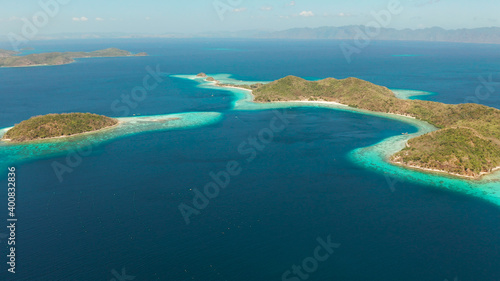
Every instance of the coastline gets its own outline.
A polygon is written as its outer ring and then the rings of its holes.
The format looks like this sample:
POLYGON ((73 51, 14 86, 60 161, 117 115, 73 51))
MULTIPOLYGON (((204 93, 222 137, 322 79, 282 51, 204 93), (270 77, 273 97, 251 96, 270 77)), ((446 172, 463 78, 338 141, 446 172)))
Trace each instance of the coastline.
POLYGON ((72 61, 66 63, 54 64, 39 64, 29 65, 9 66, 0 66, 0 69, 5 68, 21 68, 38 67, 42 67, 59 66, 72 64, 77 62, 78 59, 82 59, 101 58, 112 58, 131 57, 140 57, 149 56, 147 55, 143 55, 139 56, 136 54, 130 54, 132 55, 120 56, 99 56, 93 57, 91 56, 87 57, 71 58, 72 61))
POLYGON ((499 170, 500 170, 500 166, 495 168, 493 168, 491 172, 481 172, 479 176, 476 177, 464 175, 461 174, 448 172, 443 170, 428 168, 418 166, 414 165, 405 164, 401 162, 390 161, 390 163, 406 168, 417 170, 425 171, 434 173, 443 174, 449 175, 461 178, 473 180, 479 180, 483 177, 494 173, 499 170))
POLYGON ((1 137, 0 142, 2 142, 10 144, 25 144, 29 143, 38 142, 49 140, 64 139, 79 136, 92 134, 116 128, 122 124, 124 122, 117 119, 114 119, 118 122, 116 124, 99 129, 81 133, 70 135, 66 135, 54 137, 37 139, 27 141, 19 142, 12 142, 11 139, 3 139, 3 135, 13 128, 14 127, 11 127, 4 131, 1 137))
MULTIPOLYGON (((16 164, 35 159, 43 159, 52 157, 65 155, 69 152, 89 147, 101 146, 111 141, 125 137, 137 135, 148 132, 155 132, 175 130, 185 130, 198 128, 218 123, 222 118, 224 114, 217 112, 186 112, 171 114, 134 117, 125 117, 115 118, 121 122, 111 127, 107 127, 100 130, 59 138, 45 139, 27 142, 17 143, 0 142, 0 168, 16 164)), ((0 129, 0 135, 1 135, 11 127, 0 129)))
MULTIPOLYGON (((202 77, 193 76, 192 80, 202 80, 207 85, 217 88, 222 88, 235 89, 245 91, 250 98, 248 101, 254 104, 268 105, 279 104, 298 104, 300 103, 319 106, 323 106, 327 108, 332 108, 337 109, 344 108, 348 111, 368 114, 375 116, 385 116, 400 117, 412 119, 414 122, 406 122, 415 125, 414 121, 425 123, 427 125, 425 129, 419 128, 419 133, 408 135, 408 138, 396 144, 402 148, 385 156, 384 158, 387 163, 407 169, 420 170, 418 171, 426 172, 437 173, 466 180, 478 180, 485 176, 488 176, 493 174, 500 169, 500 167, 495 168, 490 172, 481 172, 480 176, 476 177, 454 173, 442 170, 431 169, 390 161, 390 156, 391 156, 398 152, 406 146, 407 141, 411 139, 433 131, 437 131, 438 129, 432 125, 424 121, 418 119, 413 116, 391 113, 387 113, 364 110, 357 109, 337 102, 320 100, 322 101, 297 100, 285 101, 263 102, 255 102, 255 97, 252 90, 240 87, 227 85, 221 85, 219 81, 213 76, 202 77), (216 81, 209 81, 205 79, 209 77, 213 77, 216 81), (430 126, 434 129, 429 130, 430 126)), ((414 93, 424 93, 423 91, 405 90, 395 90, 398 91, 406 91, 414 93)), ((394 118, 388 117, 392 119, 401 120, 400 118, 394 118)), ((238 106, 236 101, 235 108, 236 110, 238 106)), ((182 79, 188 77, 186 74, 182 79)), ((422 96, 426 94, 418 94, 422 96)))

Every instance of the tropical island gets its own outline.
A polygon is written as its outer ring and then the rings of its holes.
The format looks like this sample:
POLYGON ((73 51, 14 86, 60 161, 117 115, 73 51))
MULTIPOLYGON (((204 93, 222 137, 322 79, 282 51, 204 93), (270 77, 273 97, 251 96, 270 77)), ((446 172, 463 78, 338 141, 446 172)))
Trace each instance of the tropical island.
POLYGON ((3 58, 12 56, 18 54, 18 52, 2 49, 0 49, 0 58, 3 58))
POLYGON ((16 125, 5 133, 2 140, 14 143, 27 142, 31 141, 72 136, 85 133, 93 132, 115 126, 119 123, 118 120, 104 116, 88 113, 67 113, 65 114, 51 114, 33 117, 16 125))
POLYGON ((132 54, 131 52, 114 48, 110 48, 91 52, 57 52, 33 54, 18 57, 16 52, 4 50, 0 50, 0 67, 16 67, 39 66, 61 65, 73 63, 78 58, 87 58, 110 57, 119 57, 142 56, 147 56, 147 53, 132 54))
POLYGON ((294 76, 289 76, 267 84, 235 85, 215 84, 219 86, 235 86, 253 91, 254 102, 316 101, 333 102, 368 111, 401 115, 422 120, 435 126, 440 130, 408 140, 405 148, 388 159, 392 163, 412 168, 445 173, 457 176, 477 179, 496 170, 500 169, 500 110, 482 105, 476 104, 463 104, 453 105, 430 101, 414 100, 404 100, 397 98, 390 89, 356 78, 349 78, 341 80, 330 78, 318 81, 310 81, 294 76))

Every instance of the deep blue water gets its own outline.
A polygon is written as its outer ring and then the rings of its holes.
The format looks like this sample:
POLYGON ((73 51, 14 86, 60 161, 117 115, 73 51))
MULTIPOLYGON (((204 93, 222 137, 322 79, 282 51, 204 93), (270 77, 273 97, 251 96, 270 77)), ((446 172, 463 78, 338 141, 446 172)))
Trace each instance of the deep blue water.
MULTIPOLYGON (((51 166, 54 161, 65 163, 65 156, 17 164, 18 191, 17 272, 15 276, 7 275, 5 261, 0 262, 0 277, 9 280, 113 280, 113 270, 137 277, 133 280, 281 280, 283 273, 313 254, 318 238, 331 237, 340 247, 310 275, 308 280, 376 281, 403 280, 500 280, 500 208, 482 200, 428 186, 398 181, 393 192, 384 176, 356 166, 346 158, 353 149, 374 144, 389 136, 416 131, 413 127, 393 120, 316 108, 293 108, 286 111, 298 116, 249 163, 238 151, 238 146, 267 127, 275 114, 271 111, 231 111, 232 93, 198 88, 194 82, 163 76, 164 81, 129 113, 145 115, 198 111, 224 112, 222 122, 201 128, 141 134, 116 140, 93 148, 92 153, 59 183, 51 166), (242 172, 186 226, 177 205, 192 201, 194 188, 200 189, 211 180, 209 173, 221 171, 232 159, 242 164, 242 172)), ((500 108, 500 83, 490 84, 489 97, 475 95, 482 76, 500 82, 500 53, 495 45, 435 43, 375 42, 348 64, 335 41, 135 40, 33 42, 36 51, 89 51, 115 46, 135 52, 147 51, 150 57, 85 59, 69 65, 54 67, 0 69, 0 127, 10 126, 34 115, 78 111, 121 117, 110 105, 142 83, 148 66, 169 74, 230 73, 243 80, 272 80, 291 74, 314 79, 328 77, 344 78, 354 76, 392 88, 422 90, 438 93, 424 98, 449 103, 460 103, 471 97, 486 105, 500 108)), ((6 240, 0 238, 3 260, 7 249, 6 240)), ((6 192, 1 192, 0 199, 6 207, 6 192)), ((2 186, 6 186, 6 172, 0 176, 2 186)))

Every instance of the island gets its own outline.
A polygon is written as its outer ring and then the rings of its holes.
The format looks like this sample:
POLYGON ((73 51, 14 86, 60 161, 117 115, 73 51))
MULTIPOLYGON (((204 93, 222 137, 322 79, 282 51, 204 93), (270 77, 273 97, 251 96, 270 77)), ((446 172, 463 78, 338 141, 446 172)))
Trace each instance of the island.
POLYGON ((67 113, 63 114, 51 114, 33 117, 16 125, 5 133, 2 140, 17 143, 54 138, 73 136, 80 134, 99 131, 100 130, 118 125, 118 120, 100 115, 88 113, 67 113))
POLYGON ((476 104, 460 104, 454 105, 422 100, 405 100, 397 98, 390 89, 356 78, 339 79, 329 78, 318 81, 310 81, 294 76, 289 76, 267 84, 235 85, 215 84, 222 87, 231 86, 252 90, 255 102, 315 101, 339 103, 354 108, 377 112, 401 115, 422 120, 435 126, 439 130, 409 140, 404 149, 387 159, 393 163, 411 168, 444 173, 451 175, 477 179, 496 170, 500 169, 500 110, 482 105, 476 104))
POLYGON ((10 57, 14 55, 18 54, 18 52, 2 49, 0 49, 0 58, 10 57))
POLYGON ((87 58, 110 57, 120 57, 143 56, 147 56, 147 53, 143 53, 133 54, 127 51, 114 48, 110 48, 91 52, 53 52, 49 53, 33 54, 22 56, 17 56, 13 53, 9 51, 4 52, 0 51, 0 67, 16 67, 39 66, 61 65, 73 63, 78 58, 87 58))

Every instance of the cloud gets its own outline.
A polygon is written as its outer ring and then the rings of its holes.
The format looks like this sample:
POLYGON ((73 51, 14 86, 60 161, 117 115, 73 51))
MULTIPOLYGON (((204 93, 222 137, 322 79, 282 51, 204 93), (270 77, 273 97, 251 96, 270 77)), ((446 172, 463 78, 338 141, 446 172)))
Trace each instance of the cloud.
POLYGON ((246 11, 248 9, 246 8, 237 8, 232 10, 234 11, 232 12, 237 12, 237 13, 246 11))
POLYGON ((150 17, 146 17, 145 20, 149 20, 148 21, 152 19, 150 17))
POLYGON ((325 12, 324 17, 342 18, 347 17, 353 17, 357 16, 349 13, 339 12, 341 13, 333 14, 326 13, 325 12))
POLYGON ((298 15, 305 17, 311 17, 315 16, 313 12, 311 11, 303 11, 298 15))
POLYGON ((351 17, 355 16, 353 14, 341 12, 342 13, 340 13, 335 16, 340 17, 351 17))
POLYGON ((291 1, 291 2, 286 5, 289 6, 295 6, 296 4, 296 2, 295 1, 291 1))
POLYGON ((94 19, 97 21, 105 21, 103 20, 105 19, 98 17, 94 19))
POLYGON ((88 18, 87 17, 83 17, 77 18, 79 17, 73 17, 72 20, 75 21, 88 21, 88 18))
POLYGON ((22 19, 15 16, 12 16, 6 19, 1 19, 0 17, 0 22, 8 22, 20 20, 22 19))
POLYGON ((273 7, 271 6, 264 6, 260 8, 260 10, 265 11, 269 11, 273 10, 273 7))

